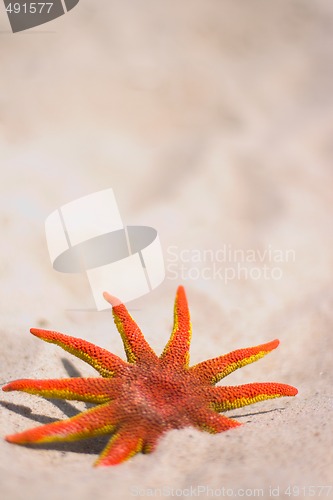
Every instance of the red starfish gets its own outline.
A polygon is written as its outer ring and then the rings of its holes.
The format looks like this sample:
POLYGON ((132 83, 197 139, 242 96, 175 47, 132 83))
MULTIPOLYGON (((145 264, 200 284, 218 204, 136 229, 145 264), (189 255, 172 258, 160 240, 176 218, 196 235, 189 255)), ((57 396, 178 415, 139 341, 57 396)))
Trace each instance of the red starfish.
POLYGON ((276 383, 255 383, 236 386, 213 386, 220 380, 235 370, 259 359, 278 346, 278 340, 246 349, 240 349, 189 367, 189 351, 191 335, 191 325, 185 290, 181 285, 177 291, 174 310, 174 325, 172 334, 160 358, 155 354, 123 304, 105 292, 104 297, 113 307, 114 320, 122 338, 127 356, 127 363, 113 354, 84 340, 51 331, 31 329, 32 334, 48 342, 56 344, 94 367, 104 378, 78 378, 47 380, 32 380, 26 379, 14 381, 3 387, 4 391, 18 390, 45 397, 84 401, 98 405, 64 421, 59 421, 5 437, 8 442, 20 444, 41 443, 77 440, 112 433, 112 437, 98 459, 96 465, 114 465, 124 461, 140 451, 145 453, 153 451, 160 436, 170 429, 191 426, 213 433, 221 432, 241 424, 218 413, 276 397, 297 395, 297 389, 289 385, 276 383))

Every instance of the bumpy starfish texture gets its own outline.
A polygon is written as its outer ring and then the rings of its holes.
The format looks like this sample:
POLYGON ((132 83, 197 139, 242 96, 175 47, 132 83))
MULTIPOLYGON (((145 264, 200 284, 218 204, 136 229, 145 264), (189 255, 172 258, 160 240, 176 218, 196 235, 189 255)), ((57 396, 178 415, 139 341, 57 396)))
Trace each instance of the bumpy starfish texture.
POLYGON ((214 386, 223 378, 235 370, 261 358, 279 345, 278 340, 245 349, 240 349, 189 367, 189 353, 191 334, 191 322, 184 288, 180 286, 177 291, 174 309, 174 326, 170 339, 160 357, 155 354, 123 303, 105 292, 104 297, 113 307, 114 320, 122 338, 127 357, 127 362, 106 350, 86 341, 55 332, 32 328, 31 333, 45 341, 56 344, 94 367, 103 378, 76 378, 49 380, 35 380, 25 379, 14 381, 3 387, 4 392, 17 390, 49 398, 56 398, 89 402, 98 405, 68 419, 48 424, 6 437, 8 442, 20 444, 45 443, 78 440, 112 433, 111 438, 94 465, 105 466, 118 464, 140 452, 146 453, 153 451, 160 436, 170 429, 178 429, 190 426, 213 433, 225 431, 242 424, 219 413, 271 398, 297 395, 297 389, 289 385, 277 383, 254 383, 237 386, 214 386))

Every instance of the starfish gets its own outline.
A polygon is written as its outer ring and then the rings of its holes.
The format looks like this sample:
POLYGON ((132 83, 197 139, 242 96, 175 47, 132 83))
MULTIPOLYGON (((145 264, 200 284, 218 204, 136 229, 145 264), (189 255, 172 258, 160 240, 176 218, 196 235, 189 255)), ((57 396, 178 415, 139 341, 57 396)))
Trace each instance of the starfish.
POLYGON ((278 346, 279 340, 240 350, 189 366, 189 352, 191 336, 191 323, 184 287, 178 286, 174 308, 174 323, 172 335, 159 358, 148 344, 138 326, 128 312, 124 304, 104 291, 104 298, 112 305, 114 320, 122 338, 127 357, 127 362, 106 350, 84 340, 52 331, 32 328, 31 333, 44 341, 55 344, 94 367, 102 377, 43 380, 20 379, 3 386, 4 391, 22 391, 43 397, 82 401, 97 405, 68 419, 48 424, 5 437, 9 443, 28 444, 73 441, 108 434, 113 434, 94 465, 105 466, 119 464, 139 452, 148 453, 154 450, 160 436, 170 429, 178 429, 190 426, 212 433, 217 433, 242 425, 220 413, 260 401, 283 396, 295 396, 298 391, 294 387, 279 383, 253 383, 236 386, 215 386, 215 384, 235 370, 261 358, 278 346))

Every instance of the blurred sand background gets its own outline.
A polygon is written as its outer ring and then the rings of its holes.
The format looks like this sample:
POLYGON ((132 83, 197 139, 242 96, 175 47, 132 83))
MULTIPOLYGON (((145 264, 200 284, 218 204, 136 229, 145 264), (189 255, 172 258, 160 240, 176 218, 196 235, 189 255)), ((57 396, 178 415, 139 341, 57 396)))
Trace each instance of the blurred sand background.
MULTIPOLYGON (((278 488, 281 499, 288 485, 303 487, 333 484, 332 399, 332 360, 333 298, 332 288, 333 82, 333 4, 328 0, 278 0, 223 0, 143 1, 81 0, 75 10, 45 26, 12 35, 3 7, 0 11, 0 54, 1 256, 0 261, 1 293, 1 384, 17 378, 50 378, 96 374, 91 368, 54 346, 42 342, 28 334, 31 326, 54 329, 92 341, 123 357, 123 348, 110 314, 88 311, 93 303, 85 276, 63 275, 52 270, 45 241, 44 221, 51 211, 75 198, 112 186, 125 223, 151 225, 158 230, 166 258, 167 276, 160 288, 128 305, 155 351, 161 352, 171 330, 174 294, 178 283, 186 286, 193 322, 192 363, 240 348, 279 338, 282 345, 266 358, 229 376, 227 384, 267 381, 286 382, 299 388, 298 397, 269 401, 228 413, 247 425, 215 436, 189 429, 167 433, 153 455, 139 455, 120 466, 99 470, 91 467, 106 440, 98 440, 32 449, 0 442, 0 496, 4 499, 72 499, 149 497, 148 487, 178 491, 190 487, 228 488, 236 497, 239 489, 261 488, 264 498, 270 498, 269 487, 278 488), (292 250, 295 258, 276 263, 265 257, 267 268, 279 267, 279 279, 235 277, 226 283, 220 276, 206 280, 201 269, 214 263, 181 262, 181 251, 219 250, 224 247, 246 251, 292 250), (171 272, 170 246, 178 252, 177 266, 184 265, 193 278, 171 272)), ((71 415, 84 405, 52 402, 18 393, 1 393, 1 436, 71 415)), ((249 272, 264 262, 247 263, 249 272)), ((233 267, 238 264, 231 260, 217 265, 233 267)))

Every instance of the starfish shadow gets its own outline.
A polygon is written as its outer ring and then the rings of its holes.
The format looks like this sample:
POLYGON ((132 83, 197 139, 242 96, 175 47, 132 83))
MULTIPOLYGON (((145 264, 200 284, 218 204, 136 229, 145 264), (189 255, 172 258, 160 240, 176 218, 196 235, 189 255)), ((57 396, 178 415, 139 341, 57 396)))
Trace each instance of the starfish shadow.
POLYGON ((57 419, 50 417, 34 413, 28 406, 19 404, 16 404, 4 401, 0 401, 0 405, 8 410, 21 415, 32 420, 37 422, 41 424, 48 424, 57 421, 57 419))
MULTIPOLYGON (((34 449, 44 449, 88 454, 97 455, 101 453, 102 449, 106 446, 107 442, 110 438, 110 435, 101 437, 82 439, 84 440, 73 442, 55 443, 35 444, 26 444, 25 446, 34 449)), ((41 424, 47 424, 58 421, 60 419, 50 417, 32 412, 30 408, 24 405, 20 405, 2 401, 0 401, 0 405, 8 410, 21 415, 41 424)), ((74 409, 69 412, 67 408, 64 404, 63 408, 66 409, 66 413, 69 417, 79 413, 79 410, 74 409)), ((53 403, 54 403, 54 400, 47 400, 53 403)), ((61 407, 61 404, 55 406, 61 407)), ((67 407, 71 407, 68 403, 67 407)))
POLYGON ((73 378, 76 377, 82 377, 82 375, 81 373, 71 361, 65 358, 61 358, 61 363, 62 361, 63 366, 67 373, 69 377, 73 378))
MULTIPOLYGON (((82 411, 77 409, 74 404, 72 404, 65 400, 59 399, 55 399, 43 398, 52 403, 56 407, 62 411, 68 418, 70 418, 76 415, 82 411)), ((61 358, 61 361, 67 373, 70 378, 82 377, 81 373, 75 366, 72 362, 65 358, 61 358)), ((88 409, 96 405, 88 403, 82 403, 88 409)))
POLYGON ((31 444, 23 445, 31 449, 42 450, 51 450, 65 452, 69 452, 81 454, 92 455, 99 455, 105 447, 110 438, 110 435, 106 436, 92 438, 82 439, 80 441, 70 442, 31 444))
POLYGON ((228 415, 228 418, 235 419, 243 418, 248 417, 255 416, 268 413, 285 410, 284 406, 279 408, 274 408, 269 410, 257 411, 256 411, 249 413, 234 415, 228 415))
MULTIPOLYGON (((23 445, 32 449, 41 449, 54 450, 66 452, 71 452, 96 455, 100 454, 110 438, 110 435, 84 439, 74 442, 30 444, 23 445)), ((20 404, 16 404, 0 400, 0 406, 29 419, 44 425, 54 422, 59 421, 59 418, 53 418, 33 412, 30 407, 20 404)), ((56 407, 61 410, 68 419, 82 412, 72 404, 65 400, 55 399, 43 398, 56 407)), ((72 362, 62 357, 61 361, 67 373, 70 378, 81 377, 82 375, 72 362)), ((83 403, 87 409, 96 405, 88 403, 83 403)))

